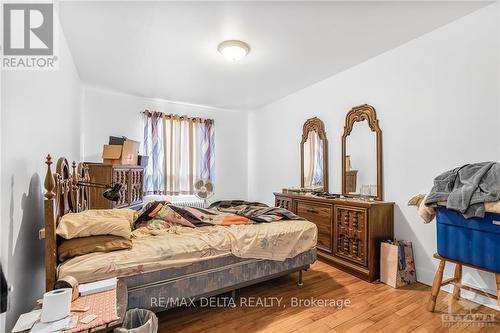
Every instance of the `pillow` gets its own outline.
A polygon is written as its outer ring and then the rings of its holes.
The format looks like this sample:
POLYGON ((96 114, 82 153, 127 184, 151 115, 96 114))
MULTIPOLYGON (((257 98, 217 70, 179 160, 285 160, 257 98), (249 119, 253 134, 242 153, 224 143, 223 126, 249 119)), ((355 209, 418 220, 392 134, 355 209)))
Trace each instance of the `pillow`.
POLYGON ((105 235, 114 235, 129 239, 131 231, 131 225, 138 212, 131 209, 110 209, 108 210, 88 210, 78 213, 69 213, 63 216, 60 220, 56 230, 56 234, 66 239, 70 239, 82 237, 105 235))
POLYGON ((77 256, 95 252, 109 252, 117 250, 130 249, 132 248, 132 241, 121 237, 108 235, 103 235, 99 236, 95 236, 76 238, 62 241, 58 248, 58 253, 59 261, 63 262, 64 261, 77 256))

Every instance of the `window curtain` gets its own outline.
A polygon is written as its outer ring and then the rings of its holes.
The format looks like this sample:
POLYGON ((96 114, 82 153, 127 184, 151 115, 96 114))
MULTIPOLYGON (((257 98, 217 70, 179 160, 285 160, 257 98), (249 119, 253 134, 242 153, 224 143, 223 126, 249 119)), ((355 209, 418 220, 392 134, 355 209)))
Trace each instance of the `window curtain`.
POLYGON ((210 180, 214 181, 215 176, 214 174, 215 170, 214 166, 215 162, 215 155, 214 157, 215 150, 215 133, 214 126, 212 121, 204 123, 204 124, 201 128, 201 152, 202 156, 201 171, 201 178, 210 180))
POLYGON ((149 156, 148 164, 145 169, 144 180, 144 190, 146 194, 161 194, 164 189, 164 170, 163 137, 162 114, 157 112, 145 112, 144 127, 144 155, 149 156))
POLYGON ((215 180, 214 170, 215 166, 215 129, 213 120, 174 115, 169 115, 162 113, 145 111, 144 146, 145 153, 150 157, 150 161, 145 171, 145 188, 146 193, 174 195, 194 193, 194 183, 199 179, 215 180))

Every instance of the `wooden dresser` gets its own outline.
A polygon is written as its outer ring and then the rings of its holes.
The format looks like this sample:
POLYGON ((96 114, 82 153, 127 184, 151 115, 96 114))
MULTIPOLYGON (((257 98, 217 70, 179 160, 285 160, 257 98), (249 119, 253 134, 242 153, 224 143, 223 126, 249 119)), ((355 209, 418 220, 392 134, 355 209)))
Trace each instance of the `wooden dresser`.
POLYGON ((283 207, 316 224, 318 228, 318 239, 317 248, 319 257, 348 272, 370 282, 379 278, 380 253, 380 242, 394 238, 394 203, 379 201, 366 201, 354 198, 336 199, 331 199, 310 195, 286 193, 274 193, 276 206, 283 207))
POLYGON ((97 188, 90 188, 90 209, 97 209, 124 208, 138 208, 142 206, 143 202, 144 174, 144 167, 133 165, 114 165, 95 163, 86 163, 89 169, 90 182, 104 184, 120 183, 124 185, 121 195, 121 201, 115 202, 105 199, 102 195, 105 189, 97 188))

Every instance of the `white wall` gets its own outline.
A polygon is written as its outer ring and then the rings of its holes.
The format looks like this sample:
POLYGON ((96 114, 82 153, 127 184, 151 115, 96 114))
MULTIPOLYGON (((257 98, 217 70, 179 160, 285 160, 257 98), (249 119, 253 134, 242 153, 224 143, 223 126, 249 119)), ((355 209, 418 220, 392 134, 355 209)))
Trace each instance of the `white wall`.
MULTIPOLYGON (((376 108, 383 135, 384 191, 386 200, 395 202, 395 230, 397 238, 413 240, 418 280, 430 284, 437 264, 431 257, 436 250, 435 224, 425 225, 419 221, 415 208, 407 206, 407 201, 412 195, 429 191, 434 177, 443 171, 465 163, 499 159, 497 144, 500 139, 498 132, 499 119, 498 108, 498 55, 497 4, 493 4, 441 28, 332 77, 295 93, 249 114, 249 198, 273 203, 273 192, 299 183, 300 164, 299 147, 302 125, 307 118, 317 116, 324 121, 329 142, 330 170, 330 192, 339 192, 341 179, 341 140, 346 112, 353 106, 368 103, 376 108)), ((481 285, 495 291, 493 278, 488 275, 474 276, 481 285)))
POLYGON ((46 172, 45 157, 49 152, 54 158, 62 156, 73 159, 79 159, 80 151, 79 124, 81 95, 82 89, 79 77, 66 43, 63 33, 59 29, 59 69, 54 71, 2 71, 1 154, 1 261, 9 282, 15 288, 10 298, 10 310, 1 316, 0 331, 9 333, 19 314, 31 310, 36 300, 43 294, 45 287, 44 260, 44 242, 38 239, 38 230, 43 227, 43 199, 42 195, 43 181, 46 172))
POLYGON ((83 132, 84 136, 84 157, 86 161, 102 161, 102 146, 108 142, 110 135, 127 137, 134 140, 143 141, 143 122, 141 112, 146 109, 197 117, 210 118, 214 119, 216 128, 215 171, 216 194, 214 199, 246 199, 247 195, 247 114, 244 112, 177 103, 162 100, 138 97, 90 88, 85 88, 83 132))

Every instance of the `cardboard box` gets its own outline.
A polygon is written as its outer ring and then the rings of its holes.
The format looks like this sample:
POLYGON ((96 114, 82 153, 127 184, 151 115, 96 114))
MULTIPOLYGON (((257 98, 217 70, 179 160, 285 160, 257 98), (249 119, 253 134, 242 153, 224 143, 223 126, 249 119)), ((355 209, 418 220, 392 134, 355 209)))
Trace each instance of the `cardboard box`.
POLYGON ((122 165, 137 165, 138 163, 139 142, 127 139, 124 143, 122 147, 121 162, 122 165))
POLYGON ((103 145, 103 151, 102 156, 104 164, 119 165, 137 165, 138 161, 139 142, 126 139, 123 145, 103 145))
POLYGON ((102 156, 104 165, 105 164, 109 164, 113 165, 116 164, 120 164, 121 161, 122 147, 121 145, 104 145, 103 147, 103 151, 102 156))

